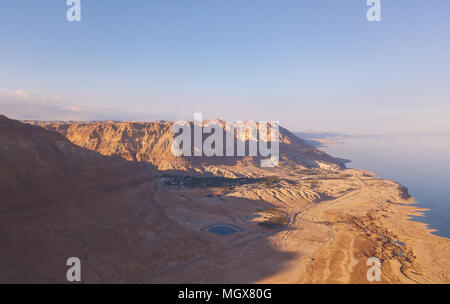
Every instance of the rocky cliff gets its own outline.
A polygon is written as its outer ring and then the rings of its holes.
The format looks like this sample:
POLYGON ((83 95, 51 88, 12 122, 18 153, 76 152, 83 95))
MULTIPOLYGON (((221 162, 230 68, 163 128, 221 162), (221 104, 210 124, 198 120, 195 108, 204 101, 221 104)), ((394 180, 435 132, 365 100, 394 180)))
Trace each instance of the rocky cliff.
MULTIPOLYGON (((81 147, 98 152, 103 155, 118 156, 128 161, 149 162, 159 170, 188 170, 200 172, 211 172, 218 175, 231 176, 239 175, 240 168, 245 167, 257 170, 259 158, 255 157, 175 157, 171 151, 171 146, 174 136, 171 122, 110 122, 31 122, 49 130, 59 132, 73 143, 81 147)), ((330 156, 323 152, 310 146, 287 130, 280 126, 280 165, 285 166, 307 168, 317 167, 328 168, 344 168, 344 161, 330 156)), ((239 138, 239 134, 235 134, 235 139, 245 141, 248 149, 249 135, 244 133, 244 138, 239 138)))

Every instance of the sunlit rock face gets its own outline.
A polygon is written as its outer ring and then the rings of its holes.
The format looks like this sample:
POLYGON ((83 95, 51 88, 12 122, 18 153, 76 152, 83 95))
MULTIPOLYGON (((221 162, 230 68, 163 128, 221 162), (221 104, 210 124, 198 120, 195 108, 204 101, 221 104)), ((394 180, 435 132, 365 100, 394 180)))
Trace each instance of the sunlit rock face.
MULTIPOLYGON (((74 144, 87 149, 96 151, 104 155, 117 156, 130 161, 147 162, 159 170, 176 170, 202 172, 209 172, 216 175, 233 176, 242 175, 242 166, 252 167, 252 170, 259 171, 260 156, 249 156, 239 157, 208 157, 204 155, 200 157, 183 156, 179 157, 174 156, 171 150, 172 141, 176 134, 172 133, 172 122, 88 122, 84 123, 52 122, 33 122, 47 129, 61 133, 74 144)), ((280 127, 279 137, 280 147, 280 166, 287 166, 311 168, 313 167, 344 168, 344 161, 334 158, 319 150, 310 146, 287 130, 280 127)), ((238 140, 246 143, 246 155, 248 155, 248 149, 249 141, 256 141, 251 132, 234 132, 235 147, 238 140)), ((220 124, 226 132, 228 126, 222 120, 203 121, 203 127, 220 124)), ((203 143, 209 135, 203 134, 203 143)))

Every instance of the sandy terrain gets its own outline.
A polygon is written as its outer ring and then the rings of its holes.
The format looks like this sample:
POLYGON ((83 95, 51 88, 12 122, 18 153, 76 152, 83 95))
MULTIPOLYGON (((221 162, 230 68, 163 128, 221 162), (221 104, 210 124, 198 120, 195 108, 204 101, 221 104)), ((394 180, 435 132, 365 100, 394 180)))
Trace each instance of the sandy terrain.
MULTIPOLYGON (((345 169, 331 157, 285 134, 281 167, 262 170, 251 160, 242 159, 223 164, 204 163, 200 160, 190 164, 184 175, 197 173, 197 178, 179 183, 179 170, 160 171, 154 168, 162 164, 166 167, 177 167, 190 161, 184 158, 172 164, 163 152, 136 143, 131 135, 135 133, 143 145, 149 133, 130 130, 131 124, 120 125, 129 135, 95 137, 96 129, 89 131, 82 125, 83 135, 95 138, 92 150, 74 145, 58 133, 19 123, 0 116, 0 263, 0 283, 66 283, 66 260, 70 257, 80 257, 82 265, 82 281, 88 283, 367 283, 367 258, 376 257, 381 261, 381 283, 449 283, 450 240, 432 235, 426 225, 408 220, 410 215, 420 214, 421 209, 415 207, 405 188, 391 181, 379 179, 369 172, 345 169), (209 233, 206 228, 219 224, 226 224, 238 228, 239 232, 226 236, 209 233), (235 179, 212 178, 204 171, 246 178, 237 183, 235 179), (150 162, 123 161, 116 156, 131 157, 137 153, 150 162), (96 152, 95 145, 103 150, 96 152), (307 167, 315 161, 317 165, 307 167)), ((70 133, 78 142, 89 143, 75 129, 70 133)), ((151 134, 160 134, 167 141, 166 134, 153 125, 151 134)), ((151 139, 155 146, 168 147, 157 139, 151 139)), ((113 130, 117 130, 114 125, 107 125, 113 130)))
MULTIPOLYGON (((382 272, 380 283, 449 283, 449 240, 432 235, 424 224, 408 220, 408 216, 420 212, 418 208, 411 206, 412 199, 404 199, 397 183, 368 176, 366 171, 346 170, 347 178, 340 180, 322 180, 318 190, 332 188, 335 193, 340 193, 336 197, 312 202, 309 197, 295 197, 297 185, 293 186, 283 185, 282 189, 266 189, 262 188, 240 189, 225 196, 234 198, 229 202, 231 208, 222 205, 225 214, 211 221, 211 217, 195 219, 190 224, 198 229, 214 223, 225 222, 246 229, 232 236, 218 236, 210 242, 218 243, 221 239, 225 243, 203 257, 196 254, 189 260, 143 278, 138 282, 162 282, 166 283, 183 282, 205 283, 210 282, 224 283, 245 282, 270 283, 369 283, 365 274, 369 268, 366 264, 368 257, 376 257, 381 260, 382 272), (281 229, 264 229, 254 224, 258 218, 251 219, 247 216, 255 204, 257 197, 288 214, 289 224, 281 229), (251 201, 241 198, 233 199, 240 196, 251 197, 255 199, 251 201), (242 206, 238 210, 236 205, 242 206)), ((194 198, 200 194, 196 191, 186 192, 181 190, 169 190, 182 193, 184 197, 189 197, 192 206, 194 201, 201 204, 201 200, 194 198)), ((183 211, 179 210, 178 221, 186 215, 183 211)), ((254 212, 257 216, 262 212, 254 212)))

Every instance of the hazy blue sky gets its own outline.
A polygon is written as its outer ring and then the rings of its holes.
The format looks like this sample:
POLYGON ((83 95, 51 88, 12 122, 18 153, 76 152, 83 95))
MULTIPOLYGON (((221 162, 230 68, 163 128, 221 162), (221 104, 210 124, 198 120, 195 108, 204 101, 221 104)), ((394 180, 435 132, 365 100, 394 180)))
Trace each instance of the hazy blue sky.
POLYGON ((1 0, 0 8, 0 112, 19 119, 116 119, 121 120, 192 119, 194 111, 204 113, 204 118, 278 120, 289 129, 306 131, 319 130, 352 133, 405 133, 450 132, 450 0, 382 0, 382 22, 369 23, 366 19, 366 0, 162 0, 155 1, 82 0, 81 22, 67 22, 65 0, 1 0))

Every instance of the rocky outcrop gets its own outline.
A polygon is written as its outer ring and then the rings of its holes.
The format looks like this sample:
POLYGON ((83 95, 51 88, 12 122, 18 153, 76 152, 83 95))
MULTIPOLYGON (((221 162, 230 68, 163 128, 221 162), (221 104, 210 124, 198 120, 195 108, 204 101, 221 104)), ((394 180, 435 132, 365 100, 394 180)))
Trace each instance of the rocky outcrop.
MULTIPOLYGON (((171 151, 171 146, 174 136, 171 122, 109 122, 32 122, 50 130, 58 132, 65 136, 73 143, 81 147, 98 152, 104 155, 117 156, 129 161, 148 162, 160 170, 188 170, 200 172, 207 171, 216 175, 236 175, 236 170, 232 169, 244 165, 248 167, 259 167, 259 157, 249 157, 175 157, 171 151)), ((302 140, 284 128, 280 127, 280 165, 285 166, 298 166, 308 168, 314 167, 343 168, 344 162, 308 145, 302 140)), ((248 145, 249 135, 244 138, 238 138, 248 145)))

